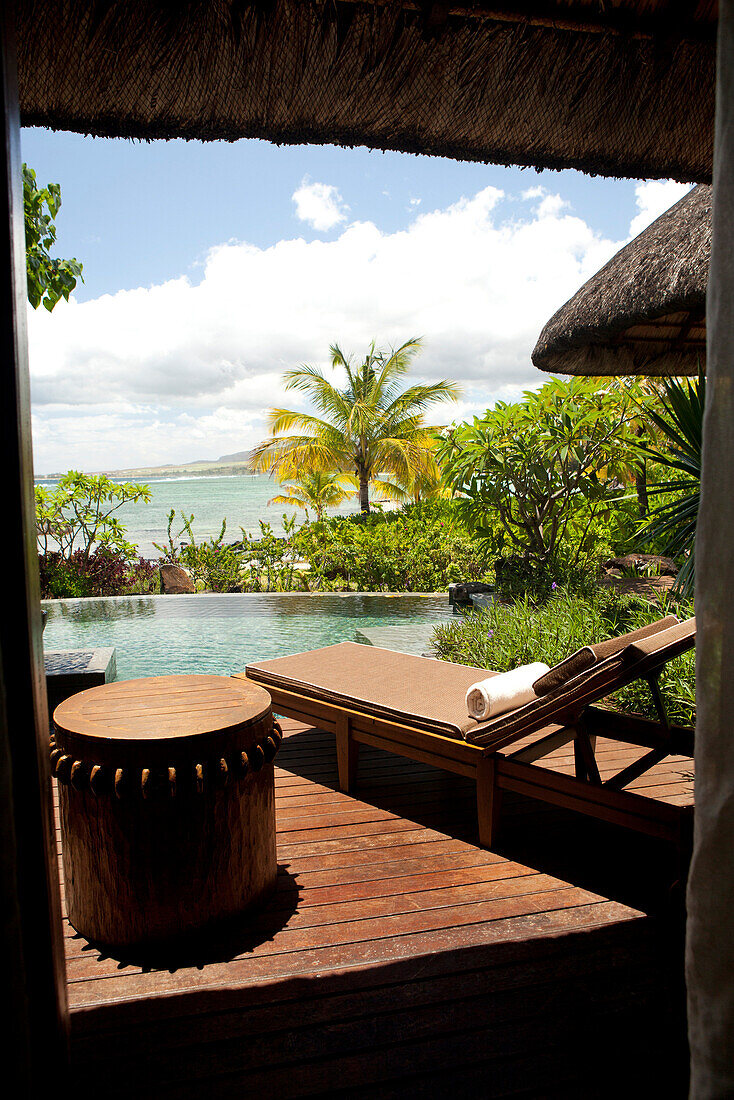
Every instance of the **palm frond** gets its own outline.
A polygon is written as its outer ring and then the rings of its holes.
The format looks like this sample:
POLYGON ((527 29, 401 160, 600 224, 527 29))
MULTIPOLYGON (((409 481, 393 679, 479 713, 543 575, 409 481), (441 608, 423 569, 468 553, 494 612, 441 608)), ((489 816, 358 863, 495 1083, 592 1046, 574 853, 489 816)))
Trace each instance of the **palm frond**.
POLYGON ((683 383, 675 379, 665 379, 662 388, 663 412, 649 408, 648 414, 669 446, 668 450, 640 446, 641 453, 662 467, 682 476, 659 480, 650 487, 651 494, 681 494, 653 509, 640 531, 652 540, 661 540, 664 551, 676 557, 683 555, 685 560, 678 577, 677 588, 685 595, 691 595, 695 579, 695 538, 700 499, 701 456, 706 387, 704 377, 701 373, 696 381, 683 383))
POLYGON ((331 366, 347 375, 344 389, 330 382, 318 367, 303 365, 285 373, 286 389, 299 391, 309 399, 317 414, 279 408, 270 410, 269 421, 272 437, 257 448, 253 460, 255 468, 276 470, 281 477, 302 478, 310 470, 354 472, 365 478, 388 478, 398 493, 414 492, 419 479, 430 485, 437 483, 435 459, 427 457, 436 445, 435 430, 423 424, 424 412, 431 404, 459 397, 459 387, 448 381, 414 385, 401 390, 402 380, 423 344, 415 337, 386 352, 377 349, 373 340, 359 364, 336 343, 330 346, 331 366))

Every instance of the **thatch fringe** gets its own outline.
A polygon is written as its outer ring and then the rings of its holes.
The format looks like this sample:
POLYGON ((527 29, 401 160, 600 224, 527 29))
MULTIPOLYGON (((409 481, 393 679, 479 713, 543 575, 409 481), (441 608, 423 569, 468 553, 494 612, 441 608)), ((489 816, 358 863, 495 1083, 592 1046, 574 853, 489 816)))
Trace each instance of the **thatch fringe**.
POLYGON ((700 186, 692 190, 613 257, 546 323, 531 357, 534 364, 542 370, 570 374, 595 375, 695 375, 705 364, 706 333, 705 305, 711 242, 712 188, 700 186))
POLYGON ((709 180, 712 160, 715 17, 707 15, 673 27, 641 0, 606 5, 552 0, 492 4, 467 0, 461 7, 401 0, 120 0, 17 0, 20 99, 23 123, 109 136, 221 139, 260 137, 280 142, 356 144, 464 159, 560 168, 574 166, 592 173, 709 180))

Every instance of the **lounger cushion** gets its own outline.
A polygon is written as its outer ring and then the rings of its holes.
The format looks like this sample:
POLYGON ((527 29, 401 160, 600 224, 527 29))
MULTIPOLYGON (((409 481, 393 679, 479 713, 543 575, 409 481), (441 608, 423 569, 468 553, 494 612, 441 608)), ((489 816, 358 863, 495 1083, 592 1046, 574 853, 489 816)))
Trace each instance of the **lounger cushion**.
POLYGON ((248 678, 264 684, 295 691, 306 696, 398 721, 460 740, 469 732, 488 723, 479 723, 467 715, 465 705, 466 691, 475 683, 495 674, 487 670, 419 657, 377 647, 347 642, 316 650, 248 665, 246 671, 248 678))
POLYGON ((677 616, 671 615, 629 633, 594 644, 590 647, 594 651, 597 661, 601 661, 624 650, 627 646, 640 640, 661 634, 665 630, 678 624, 677 616))
POLYGON ((682 652, 689 647, 689 641, 692 635, 695 636, 695 618, 680 622, 676 621, 666 629, 654 634, 635 639, 625 648, 624 655, 628 661, 635 661, 656 656, 663 649, 668 655, 669 660, 678 651, 682 652))
POLYGON ((657 635, 667 628, 671 627, 678 623, 677 617, 671 615, 663 619, 623 635, 593 645, 585 646, 551 668, 548 673, 538 679, 533 685, 536 695, 543 696, 558 688, 596 663, 622 651, 633 642, 657 635))
POLYGON ((318 721, 318 706, 309 709, 309 698, 372 717, 401 723, 416 729, 458 739, 495 750, 551 723, 573 723, 589 704, 596 703, 639 676, 649 675, 673 656, 695 645, 695 619, 680 624, 672 617, 668 619, 623 637, 624 647, 612 646, 613 652, 544 695, 510 712, 480 723, 466 715, 465 693, 472 684, 494 674, 486 670, 424 658, 355 643, 346 643, 246 666, 247 677, 274 689, 279 688, 304 699, 303 715, 318 721))
POLYGON ((589 645, 578 650, 562 661, 553 666, 549 671, 534 682, 533 688, 537 696, 545 695, 564 684, 570 679, 584 671, 595 663, 597 659, 593 650, 589 645))

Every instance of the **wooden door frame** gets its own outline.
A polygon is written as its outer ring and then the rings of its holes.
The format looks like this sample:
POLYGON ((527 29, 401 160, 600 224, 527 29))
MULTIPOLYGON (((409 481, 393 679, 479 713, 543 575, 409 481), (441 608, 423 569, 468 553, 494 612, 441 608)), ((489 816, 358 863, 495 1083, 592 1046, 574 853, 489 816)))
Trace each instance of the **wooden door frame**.
POLYGON ((4 4, 0 11, 2 86, 2 172, 0 176, 0 368, 3 374, 0 407, 0 460, 3 477, 5 511, 2 536, 4 582, 0 615, 0 889, 2 893, 2 944, 4 1000, 9 1020, 3 1027, 3 1042, 8 1044, 3 1071, 9 1073, 8 1096, 43 1096, 52 1079, 55 1092, 63 1084, 67 1068, 68 1017, 59 882, 48 753, 48 712, 45 689, 36 540, 26 313, 27 305, 19 114, 12 5, 4 4))
MULTIPOLYGON (((44 690, 37 562, 35 552, 22 197, 20 186, 20 130, 11 3, 0 5, 0 47, 3 108, 0 238, 0 368, 3 374, 0 407, 0 446, 5 494, 5 513, 2 535, 5 587, 0 618, 0 878, 4 1000, 9 1019, 1 1033, 7 1050, 3 1068, 11 1096, 42 1096, 49 1071, 63 1094, 68 1019, 61 934, 60 905, 46 744, 48 720, 44 690)), ((711 822, 699 821, 689 901, 700 907, 700 929, 689 940, 689 973, 698 985, 691 1006, 694 1022, 694 1092, 716 1063, 721 1034, 710 1026, 713 1009, 734 1004, 731 984, 723 983, 721 961, 706 948, 718 926, 710 920, 711 866, 728 871, 718 858, 722 849, 715 799, 732 779, 729 741, 720 752, 724 770, 718 768, 717 739, 722 731, 728 736, 731 693, 731 588, 717 603, 716 571, 728 581, 731 575, 731 530, 721 520, 713 490, 717 473, 731 466, 731 442, 717 431, 712 412, 718 372, 727 388, 731 379, 731 323, 718 324, 709 296, 708 367, 719 353, 730 365, 712 370, 707 419, 699 549, 698 597, 712 597, 702 620, 699 653, 699 679, 710 695, 699 721, 699 751, 704 775, 709 756, 711 822), (729 655, 717 680, 710 684, 710 669, 722 651, 729 655), (696 972, 698 953, 703 960, 701 975, 696 972), (715 537, 718 524, 724 537, 715 537)), ((734 47, 719 34, 718 95, 731 91, 734 47)), ((731 235, 732 215, 718 216, 714 211, 714 245, 723 255, 731 235)), ((731 179, 729 137, 719 156, 718 186, 731 179)), ((717 897, 723 898, 732 880, 731 870, 716 879, 717 897)), ((723 0, 722 12, 734 24, 733 0, 723 0)), ((729 935, 731 924, 720 924, 729 935)))

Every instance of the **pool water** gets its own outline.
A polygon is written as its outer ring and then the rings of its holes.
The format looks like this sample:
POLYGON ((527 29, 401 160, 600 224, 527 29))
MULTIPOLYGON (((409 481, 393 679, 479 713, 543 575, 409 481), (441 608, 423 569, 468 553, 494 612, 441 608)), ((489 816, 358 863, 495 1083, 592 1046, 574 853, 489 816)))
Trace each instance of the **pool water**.
POLYGON ((375 631, 375 643, 418 654, 427 650, 432 626, 452 618, 446 595, 322 594, 316 595, 267 593, 182 596, 145 596, 43 601, 49 616, 43 638, 45 650, 116 648, 117 679, 177 673, 206 673, 229 674, 242 670, 247 663, 361 638, 375 631))

